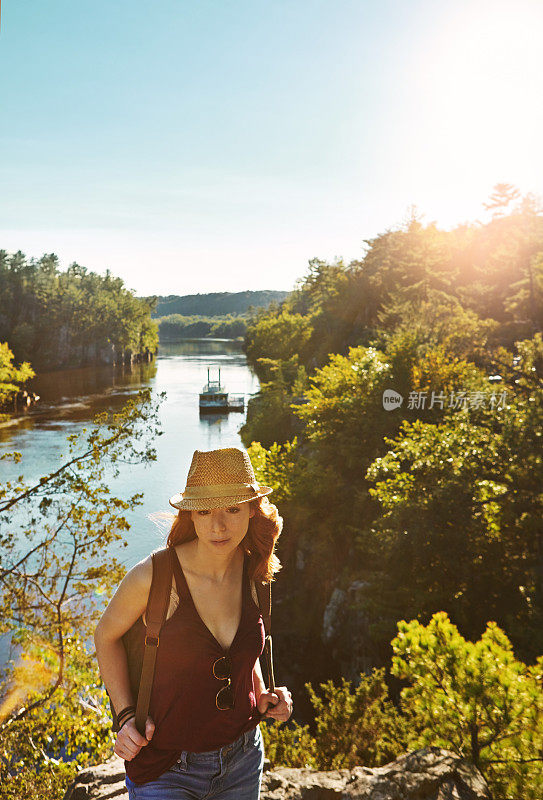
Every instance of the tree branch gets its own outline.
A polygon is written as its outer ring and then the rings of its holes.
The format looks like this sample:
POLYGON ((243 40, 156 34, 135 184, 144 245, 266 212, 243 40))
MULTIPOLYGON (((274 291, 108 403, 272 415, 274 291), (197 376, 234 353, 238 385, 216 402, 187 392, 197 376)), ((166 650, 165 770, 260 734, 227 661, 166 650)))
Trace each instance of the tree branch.
MULTIPOLYGON (((16 496, 10 500, 0 504, 0 512, 6 511, 13 506, 41 488, 74 464, 78 463, 87 459, 96 453, 96 447, 92 447, 80 456, 75 457, 64 464, 57 470, 44 478, 40 479, 40 482, 27 490, 21 494, 16 496)), ((119 439, 123 433, 130 431, 130 426, 122 427, 112 436, 108 439, 103 440, 101 444, 97 446, 100 451, 105 449, 119 439)))

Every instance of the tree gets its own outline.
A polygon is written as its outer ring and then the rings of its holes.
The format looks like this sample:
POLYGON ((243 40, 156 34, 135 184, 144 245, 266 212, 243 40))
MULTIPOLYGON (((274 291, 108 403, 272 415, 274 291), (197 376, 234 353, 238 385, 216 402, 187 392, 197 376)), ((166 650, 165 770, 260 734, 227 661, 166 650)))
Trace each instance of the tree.
POLYGON ((64 271, 59 270, 57 257, 53 254, 45 254, 40 260, 27 259, 21 251, 10 256, 4 251, 0 251, 0 301, 3 311, 0 317, 0 339, 8 341, 17 360, 31 359, 36 370, 83 365, 100 361, 103 350, 115 350, 118 357, 155 350, 158 342, 158 327, 151 319, 151 312, 155 305, 155 298, 139 299, 108 271, 103 277, 74 262, 64 271))
POLYGON ((490 617, 503 627, 528 663, 542 650, 543 542, 541 530, 541 346, 535 334, 542 318, 541 257, 543 250, 543 215, 534 199, 513 200, 506 213, 486 223, 464 224, 445 232, 412 217, 399 230, 388 230, 368 242, 365 256, 346 267, 314 260, 307 275, 281 307, 259 314, 253 325, 266 335, 249 339, 251 363, 262 364, 263 385, 244 435, 271 453, 276 442, 283 454, 295 435, 300 469, 289 458, 263 457, 264 483, 268 468, 285 496, 285 527, 290 535, 279 543, 284 565, 279 581, 288 612, 279 623, 293 632, 288 645, 293 671, 299 681, 355 673, 370 662, 379 666, 389 658, 389 643, 398 618, 408 613, 413 618, 445 609, 467 635, 479 635, 490 617), (317 654, 306 655, 313 640, 323 632, 323 616, 338 593, 343 595, 331 636, 317 654), (435 408, 406 408, 411 391, 438 395, 435 408), (382 395, 390 387, 405 397, 403 406, 392 413, 383 410, 382 395), (302 397, 294 400, 294 363, 306 370, 302 397), (304 337, 290 336, 294 314, 305 321, 304 337), (298 420, 298 428, 288 416, 289 407, 298 420), (281 313, 290 315, 283 327, 281 313))
MULTIPOLYGON (((98 414, 92 428, 68 436, 66 460, 50 473, 30 483, 22 476, 6 482, 0 488, 0 546, 3 552, 0 573, 0 633, 10 633, 19 654, 16 661, 10 661, 0 686, 4 701, 0 718, 0 782, 3 786, 24 780, 29 787, 40 788, 40 774, 44 771, 42 789, 55 783, 50 773, 52 759, 76 758, 72 769, 97 755, 86 750, 95 743, 100 754, 112 741, 105 692, 102 688, 92 645, 87 648, 100 613, 94 598, 110 598, 125 569, 108 550, 113 544, 128 546, 122 535, 130 528, 125 512, 142 502, 141 492, 125 500, 111 493, 111 482, 122 468, 138 463, 151 463, 157 457, 152 443, 159 431, 157 398, 147 388, 131 399, 120 412, 98 414)), ((15 463, 20 462, 20 454, 9 454, 15 463)))
MULTIPOLYGON (((24 362, 17 368, 13 363, 13 354, 7 343, 0 342, 0 409, 6 406, 12 401, 14 396, 20 391, 21 386, 35 374, 32 368, 28 362, 24 362)), ((5 419, 8 415, 0 413, 0 420, 5 419)))
POLYGON ((283 310, 275 314, 260 314, 249 323, 245 339, 245 350, 249 361, 255 369, 261 380, 266 381, 271 377, 270 371, 266 368, 266 362, 260 362, 259 358, 263 356, 268 359, 287 361, 295 353, 300 353, 302 362, 305 348, 310 339, 312 330, 310 319, 299 314, 294 314, 283 310))
POLYGON ((398 611, 413 617, 446 608, 463 630, 476 635, 490 616, 509 631, 526 660, 535 657, 542 649, 541 621, 543 617, 543 541, 541 531, 541 486, 543 482, 543 462, 540 439, 543 422, 543 341, 539 333, 534 339, 517 343, 517 357, 502 349, 492 366, 502 374, 502 385, 478 407, 448 411, 437 424, 420 421, 404 421, 396 438, 386 438, 388 452, 374 461, 367 471, 371 495, 380 502, 381 511, 372 527, 386 567, 387 579, 394 591, 398 611))
POLYGON ((484 208, 494 212, 492 217, 502 216, 513 201, 520 197, 520 191, 514 185, 506 183, 499 183, 494 186, 488 202, 483 203, 484 208))
POLYGON ((450 621, 446 613, 440 612, 433 615, 426 627, 415 620, 398 622, 398 633, 393 641, 392 674, 411 683, 401 691, 402 709, 409 721, 410 747, 421 747, 429 744, 444 747, 471 761, 489 780, 498 797, 521 797, 525 800, 538 800, 543 790, 543 774, 541 767, 543 748, 543 692, 541 686, 543 655, 532 668, 515 659, 510 641, 495 622, 489 622, 479 640, 474 642, 467 641, 450 621))

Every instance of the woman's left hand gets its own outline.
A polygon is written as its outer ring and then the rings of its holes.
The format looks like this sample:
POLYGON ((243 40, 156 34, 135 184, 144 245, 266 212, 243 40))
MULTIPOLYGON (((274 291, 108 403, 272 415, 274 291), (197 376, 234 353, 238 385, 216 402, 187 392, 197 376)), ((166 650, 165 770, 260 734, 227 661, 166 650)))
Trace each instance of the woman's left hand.
POLYGON ((291 693, 286 687, 275 687, 275 692, 273 693, 266 691, 262 692, 258 700, 257 707, 263 716, 263 718, 271 718, 283 722, 288 720, 292 713, 293 706, 291 693))

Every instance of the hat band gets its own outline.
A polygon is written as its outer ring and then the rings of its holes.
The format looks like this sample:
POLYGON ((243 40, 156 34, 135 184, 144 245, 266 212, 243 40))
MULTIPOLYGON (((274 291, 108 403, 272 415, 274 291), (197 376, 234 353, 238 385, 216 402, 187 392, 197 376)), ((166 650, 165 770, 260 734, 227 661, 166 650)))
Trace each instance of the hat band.
POLYGON ((257 483, 238 483, 236 484, 226 484, 195 486, 187 486, 183 494, 183 499, 193 499, 219 497, 226 497, 242 495, 246 495, 248 490, 252 490, 256 495, 260 488, 257 483))

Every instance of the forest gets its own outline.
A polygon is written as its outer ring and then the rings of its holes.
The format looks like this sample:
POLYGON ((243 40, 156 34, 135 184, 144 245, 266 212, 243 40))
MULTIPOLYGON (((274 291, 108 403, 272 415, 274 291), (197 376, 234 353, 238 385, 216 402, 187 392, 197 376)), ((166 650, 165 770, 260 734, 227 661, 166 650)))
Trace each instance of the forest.
POLYGON ((246 315, 250 310, 268 306, 272 302, 282 302, 289 292, 274 290, 262 290, 252 291, 248 290, 241 292, 221 292, 179 296, 175 295, 161 296, 156 296, 156 308, 153 313, 154 318, 165 317, 173 314, 189 317, 220 317, 246 315))
POLYGON ((172 314, 156 319, 159 329, 159 337, 162 342, 174 342, 184 338, 201 338, 208 337, 236 339, 244 337, 246 331, 248 317, 243 315, 205 316, 186 316, 179 314, 172 314))
POLYGON ((0 341, 8 344, 16 363, 29 362, 36 372, 96 364, 126 363, 141 358, 150 359, 156 351, 158 343, 158 326, 151 318, 153 299, 138 299, 124 284, 122 280, 108 271, 102 276, 75 263, 61 271, 56 254, 47 254, 38 259, 28 259, 20 250, 12 255, 0 249, 0 341))
POLYGON ((535 665, 543 652, 542 424, 543 420, 543 214, 538 200, 500 184, 487 204, 490 219, 444 231, 413 216, 402 226, 367 240, 364 257, 347 265, 314 260, 288 299, 252 318, 245 339, 247 357, 261 379, 261 392, 250 402, 242 436, 263 482, 272 487, 287 530, 278 552, 283 565, 275 591, 281 602, 275 612, 276 649, 281 662, 288 665, 285 681, 297 689, 297 719, 312 724, 315 711, 303 684, 332 680, 357 681, 385 668, 387 689, 396 703, 405 684, 390 669, 393 641, 400 619, 427 625, 440 612, 468 641, 475 642, 491 623, 497 625, 522 663, 535 665), (391 390, 403 398, 402 404, 386 409, 382 397, 391 390))
POLYGON ((174 342, 186 338, 223 338, 238 339, 244 337, 249 317, 259 310, 267 308, 270 304, 283 301, 287 296, 287 291, 262 291, 226 292, 179 296, 173 295, 165 297, 147 298, 156 302, 156 308, 152 315, 159 327, 159 339, 164 342, 174 342))

